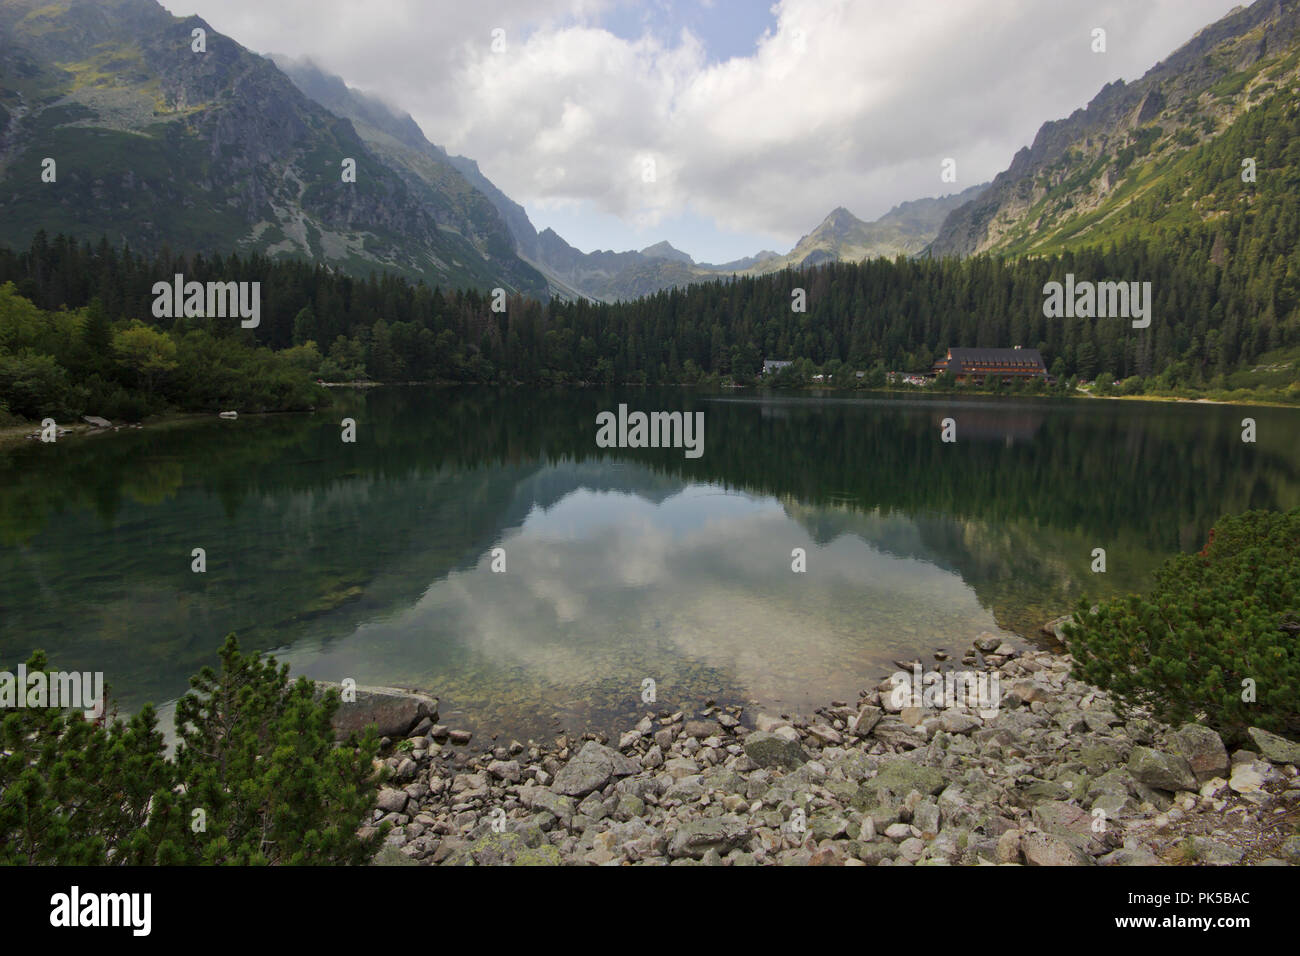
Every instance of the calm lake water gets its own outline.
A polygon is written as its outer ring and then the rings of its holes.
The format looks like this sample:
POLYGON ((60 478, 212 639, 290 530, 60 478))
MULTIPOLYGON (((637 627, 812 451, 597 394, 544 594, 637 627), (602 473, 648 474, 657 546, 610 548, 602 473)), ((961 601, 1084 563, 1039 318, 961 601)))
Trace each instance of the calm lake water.
POLYGON ((0 667, 10 669, 40 646, 57 669, 102 670, 123 710, 175 700, 229 632, 313 677, 421 688, 440 697, 445 722, 520 740, 560 730, 624 730, 642 711, 642 682, 655 680, 659 707, 697 709, 707 698, 803 712, 855 692, 895 669, 892 660, 963 651, 981 630, 1034 637, 1042 623, 1078 602, 1141 588, 1168 554, 1199 548, 1216 518, 1227 511, 1300 507, 1300 410, 1199 405, 999 399, 869 398, 648 389, 534 392, 481 389, 394 388, 342 394, 327 413, 210 421, 0 448, 0 667), (595 444, 596 414, 624 402, 632 409, 704 412, 704 454, 691 460, 679 449, 601 449, 595 444), (357 443, 341 443, 339 419, 357 419, 357 443), (957 420, 957 443, 940 442, 940 421, 957 420), (1257 443, 1241 442, 1241 418, 1257 421, 1257 443), (190 571, 195 547, 206 549, 207 573, 190 571), (1106 574, 1089 570, 1096 547, 1106 548, 1106 574), (807 573, 790 570, 795 548, 806 551, 807 573), (504 549, 506 573, 492 572, 493 548, 504 549))

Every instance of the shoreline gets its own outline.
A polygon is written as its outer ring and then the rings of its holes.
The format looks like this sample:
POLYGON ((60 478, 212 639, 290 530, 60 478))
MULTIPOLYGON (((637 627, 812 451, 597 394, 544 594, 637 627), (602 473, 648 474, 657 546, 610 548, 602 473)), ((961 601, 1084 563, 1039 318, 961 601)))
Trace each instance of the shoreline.
MULTIPOLYGON (((106 436, 122 432, 159 429, 221 419, 218 413, 200 412, 173 412, 150 417, 139 422, 114 424, 107 427, 93 425, 83 421, 71 422, 59 425, 59 440, 68 437, 106 436)), ((24 424, 18 425, 0 426, 0 448, 27 440, 39 441, 40 424, 24 424)), ((311 414, 311 411, 270 411, 241 413, 238 417, 259 418, 277 415, 311 414)))
MULTIPOLYGON (((1098 396, 1085 393, 1070 395, 973 391, 969 392, 953 391, 941 392, 918 388, 902 389, 893 388, 873 389, 869 388, 837 389, 824 386, 806 386, 788 389, 772 389, 768 385, 729 386, 756 390, 829 393, 848 397, 853 395, 960 396, 1014 400, 1030 398, 1076 400, 1108 400, 1203 405, 1300 409, 1296 403, 1261 400, 1231 400, 1148 395, 1098 396)), ((125 422, 105 427, 78 421, 59 426, 60 436, 106 435, 128 430, 152 429, 218 418, 217 412, 169 412, 134 423, 125 422)), ((483 387, 520 388, 524 386, 441 382, 388 382, 359 381, 355 382, 319 382, 322 388, 366 391, 376 388, 425 386, 432 387, 483 387)), ((0 426, 0 449, 39 434, 40 426, 37 422, 0 426)), ((594 387, 698 389, 702 386, 682 383, 656 386, 643 385, 599 386, 592 383, 546 386, 546 388, 590 388, 594 387)), ((317 409, 302 411, 273 411, 240 413, 240 417, 260 417, 285 414, 309 414, 317 409)))
POLYGON ((1195 723, 1174 730, 1137 711, 1121 718, 1105 692, 1069 678, 1069 653, 1033 648, 1022 652, 984 631, 960 662, 1002 691, 992 710, 965 688, 943 706, 898 706, 888 679, 861 691, 857 702, 834 701, 810 715, 765 713, 709 702, 697 713, 651 710, 615 741, 594 733, 475 749, 471 735, 439 723, 435 702, 380 754, 392 774, 363 833, 385 822, 394 826, 373 860, 376 865, 1160 865, 1299 864, 1300 744, 1252 728, 1253 747, 1228 750, 1216 732, 1195 723))

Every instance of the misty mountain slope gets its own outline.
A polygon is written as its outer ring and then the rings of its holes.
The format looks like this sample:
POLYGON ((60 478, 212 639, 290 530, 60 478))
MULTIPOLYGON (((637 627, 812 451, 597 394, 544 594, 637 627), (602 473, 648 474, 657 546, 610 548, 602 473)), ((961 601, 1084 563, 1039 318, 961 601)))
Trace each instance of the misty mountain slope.
MULTIPOLYGON (((1084 109, 1042 126, 1030 147, 1021 149, 984 194, 949 215, 929 249, 930 255, 968 255, 979 252, 1038 253, 1108 241, 1136 230, 1130 212, 1150 206, 1150 218, 1201 224, 1226 210, 1220 204, 1204 202, 1187 156, 1223 134, 1276 92, 1287 96, 1300 76, 1300 0, 1258 0, 1250 7, 1237 9, 1209 26, 1131 85, 1119 80, 1104 87, 1084 109)), ((1253 152, 1265 144, 1242 143, 1253 152)))
POLYGON ((31 0, 0 0, 0 241, 23 246, 38 229, 149 249, 208 252, 229 250, 306 258, 360 275, 382 268, 443 285, 516 288, 506 272, 542 283, 522 262, 505 269, 479 252, 471 239, 439 224, 440 211, 368 148, 351 125, 304 96, 271 62, 219 34, 198 17, 176 18, 152 0, 73 0, 59 4, 31 0), (356 183, 342 182, 343 159, 356 160, 356 183), (206 53, 191 48, 193 29, 206 30, 206 53), (43 159, 55 160, 56 180, 42 182, 43 159))
POLYGON ((379 99, 347 86, 341 78, 321 70, 313 62, 273 55, 269 57, 305 95, 336 115, 350 120, 361 139, 385 164, 399 173, 412 192, 431 210, 442 228, 456 232, 517 288, 537 294, 546 293, 544 279, 518 258, 511 228, 478 183, 465 176, 455 161, 430 141, 409 114, 397 112, 379 99))
POLYGON ((632 299, 669 288, 738 275, 756 275, 828 261, 861 261, 868 258, 919 254, 934 237, 948 212, 981 193, 987 183, 948 197, 904 202, 874 223, 862 222, 842 208, 836 210, 786 256, 768 250, 723 265, 696 263, 691 256, 663 240, 638 251, 597 250, 587 254, 575 248, 549 227, 538 233, 524 209, 483 175, 474 159, 451 155, 428 139, 411 116, 353 88, 309 61, 272 55, 272 59, 306 95, 335 114, 350 119, 361 138, 417 192, 427 188, 437 195, 430 200, 443 222, 449 221, 493 261, 501 260, 504 225, 517 255, 545 275, 550 293, 566 298, 584 297, 609 302, 632 299))

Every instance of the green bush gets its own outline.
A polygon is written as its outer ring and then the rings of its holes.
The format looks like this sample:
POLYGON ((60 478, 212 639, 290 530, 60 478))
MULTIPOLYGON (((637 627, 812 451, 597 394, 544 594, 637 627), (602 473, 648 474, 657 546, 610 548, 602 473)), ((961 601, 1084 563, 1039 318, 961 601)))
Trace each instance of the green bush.
POLYGON ((0 353, 0 392, 12 413, 34 420, 49 415, 64 419, 81 414, 77 393, 70 383, 67 373, 52 356, 40 354, 30 349, 23 349, 14 355, 0 353))
MULTIPOLYGON (((360 864, 371 858, 382 831, 362 840, 356 832, 369 818, 382 776, 373 769, 378 743, 373 729, 336 747, 330 721, 340 702, 335 691, 318 699, 306 678, 290 683, 287 665, 241 653, 232 634, 220 651, 221 673, 208 668, 191 680, 193 690, 177 703, 177 755, 169 758, 151 706, 127 720, 93 721, 52 708, 15 708, 3 718, 0 760, 0 864, 102 865, 107 864, 360 864)), ((37 651, 28 663, 28 673, 47 670, 45 656, 37 651)))
POLYGON ((1131 595, 1100 605, 1091 613, 1083 601, 1065 632, 1075 661, 1074 676, 1110 691, 1121 708, 1143 707, 1170 724, 1200 719, 1233 740, 1240 740, 1251 725, 1294 736, 1300 727, 1300 508, 1284 513, 1257 511, 1220 519, 1202 552, 1171 557, 1156 573, 1155 585, 1148 596, 1131 595))

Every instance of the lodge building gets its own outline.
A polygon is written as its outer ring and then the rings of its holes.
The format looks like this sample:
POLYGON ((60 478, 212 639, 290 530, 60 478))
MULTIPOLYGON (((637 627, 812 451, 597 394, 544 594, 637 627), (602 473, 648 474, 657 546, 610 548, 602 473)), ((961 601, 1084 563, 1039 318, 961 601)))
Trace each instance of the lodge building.
POLYGON ((1015 379, 1047 379, 1048 373, 1038 349, 1017 348, 949 348, 945 357, 935 362, 931 371, 937 376, 951 370, 957 381, 981 384, 990 376, 1000 376, 1005 383, 1015 379))

